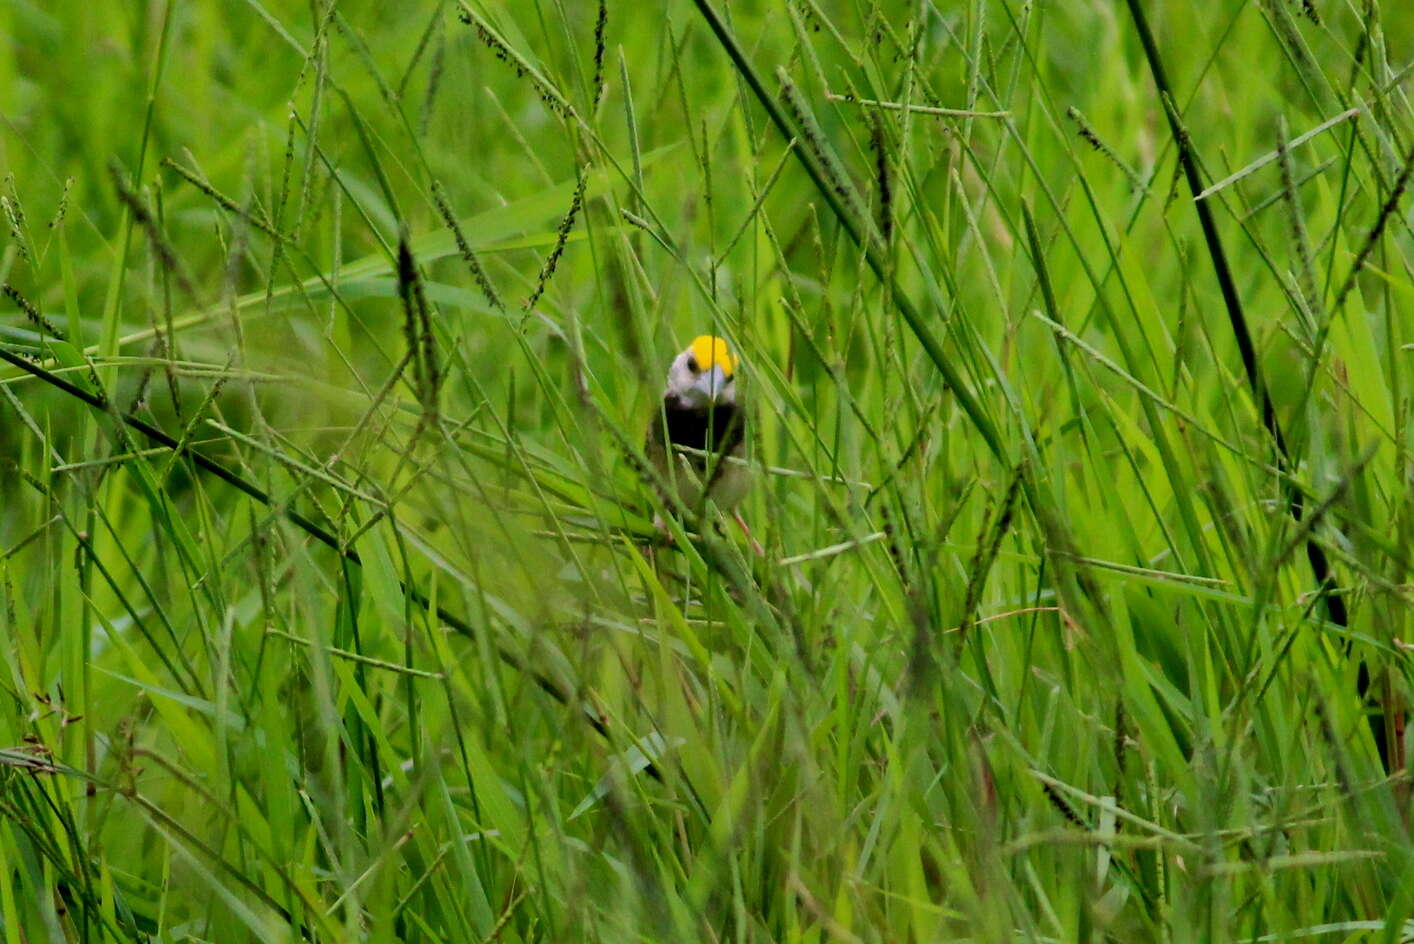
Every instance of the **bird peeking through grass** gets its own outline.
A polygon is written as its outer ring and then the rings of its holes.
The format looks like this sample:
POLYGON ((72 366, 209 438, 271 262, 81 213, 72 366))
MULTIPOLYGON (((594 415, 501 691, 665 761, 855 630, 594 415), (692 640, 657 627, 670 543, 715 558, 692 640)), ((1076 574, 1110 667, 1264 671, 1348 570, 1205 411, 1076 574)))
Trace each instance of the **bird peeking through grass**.
MULTIPOLYGON (((736 507, 750 486, 750 471, 742 458, 747 422, 746 410, 737 393, 738 362, 724 339, 702 334, 675 358, 669 369, 661 409, 648 430, 646 453, 664 480, 686 507, 700 509, 707 496, 723 511, 730 512, 758 555, 763 553, 736 507)), ((654 523, 663 530, 661 517, 654 523)))

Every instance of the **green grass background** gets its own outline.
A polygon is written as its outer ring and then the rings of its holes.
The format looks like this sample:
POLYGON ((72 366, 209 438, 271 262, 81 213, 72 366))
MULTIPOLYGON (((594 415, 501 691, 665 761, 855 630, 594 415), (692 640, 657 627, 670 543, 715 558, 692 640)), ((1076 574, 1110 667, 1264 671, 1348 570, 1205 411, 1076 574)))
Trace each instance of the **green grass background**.
POLYGON ((0 3, 0 145, 6 234, 0 268, 0 524, 0 935, 18 941, 1398 941, 1414 933, 1414 859, 1403 753, 1414 532, 1410 411, 1414 9, 1396 0, 1109 1, 493 0, 0 3), (711 508, 667 508, 676 546, 647 550, 660 501, 639 449, 669 359, 696 333, 722 333, 742 355, 756 484, 744 507, 763 557, 711 508), (1202 231, 1168 113, 1203 185, 1240 175, 1206 200, 1216 243, 1202 231), (1232 325, 1233 300, 1253 338, 1255 394, 1232 325), (265 495, 260 501, 196 464, 198 454, 265 495), (1161 96, 1140 36, 1148 29, 1170 93, 1161 96), (167 431, 180 450, 147 438, 123 413, 167 431), (1367 712, 1386 712, 1386 771, 1367 712), (1234 299, 1221 294, 1214 259, 1231 269, 1234 299))

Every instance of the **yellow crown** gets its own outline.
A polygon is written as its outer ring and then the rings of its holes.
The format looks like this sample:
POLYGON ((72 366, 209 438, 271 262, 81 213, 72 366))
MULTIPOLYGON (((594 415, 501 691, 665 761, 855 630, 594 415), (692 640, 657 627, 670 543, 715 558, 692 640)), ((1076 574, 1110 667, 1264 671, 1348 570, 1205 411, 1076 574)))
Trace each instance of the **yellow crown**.
POLYGON ((731 377, 736 367, 736 359, 731 353, 726 341, 722 338, 709 335, 697 336, 691 343, 689 349, 700 370, 705 371, 709 370, 714 366, 720 367, 725 377, 731 377))

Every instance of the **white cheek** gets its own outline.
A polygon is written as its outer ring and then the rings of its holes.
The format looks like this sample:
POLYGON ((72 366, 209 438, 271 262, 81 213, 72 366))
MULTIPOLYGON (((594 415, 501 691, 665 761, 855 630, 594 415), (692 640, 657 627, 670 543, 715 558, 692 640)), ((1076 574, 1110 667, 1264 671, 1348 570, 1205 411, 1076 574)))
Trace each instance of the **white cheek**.
POLYGON ((687 368, 685 360, 680 358, 673 363, 670 369, 665 390, 665 394, 670 396, 682 406, 689 407, 693 405, 692 399, 693 393, 692 388, 694 377, 687 368))

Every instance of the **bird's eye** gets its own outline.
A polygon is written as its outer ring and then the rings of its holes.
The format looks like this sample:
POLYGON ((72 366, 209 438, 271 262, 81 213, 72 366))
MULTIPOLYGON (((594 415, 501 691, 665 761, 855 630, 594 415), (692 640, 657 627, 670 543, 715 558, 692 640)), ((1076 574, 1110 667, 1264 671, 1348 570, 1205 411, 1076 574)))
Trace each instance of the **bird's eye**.
POLYGON ((690 355, 687 361, 687 366, 690 371, 695 374, 700 372, 700 368, 695 356, 690 355))

